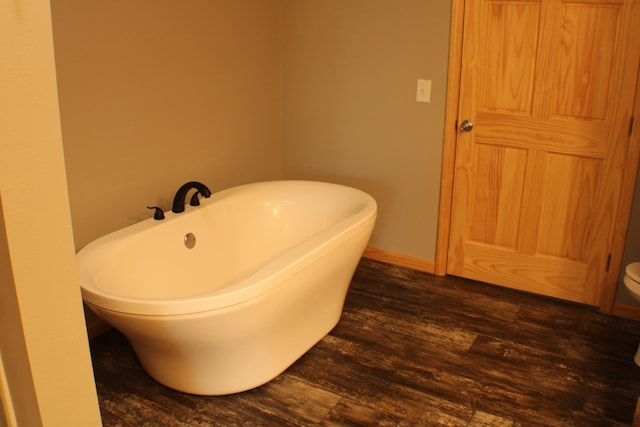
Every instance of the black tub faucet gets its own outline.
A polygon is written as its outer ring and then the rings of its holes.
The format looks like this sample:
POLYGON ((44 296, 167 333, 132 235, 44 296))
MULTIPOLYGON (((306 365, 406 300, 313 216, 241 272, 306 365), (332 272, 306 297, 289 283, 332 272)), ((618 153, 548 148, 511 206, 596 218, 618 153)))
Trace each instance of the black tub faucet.
POLYGON ((154 210, 154 217, 153 215, 154 220, 163 220, 165 217, 163 210, 159 207, 155 206, 147 206, 148 209, 150 209, 154 210))
MULTIPOLYGON (((191 181, 181 186, 178 190, 174 198, 172 208, 173 213, 182 213, 185 209, 185 200, 188 193, 190 189, 195 188, 203 197, 207 198, 211 196, 211 191, 203 184, 199 182, 191 181)), ((197 197, 197 194, 194 196, 197 197)))

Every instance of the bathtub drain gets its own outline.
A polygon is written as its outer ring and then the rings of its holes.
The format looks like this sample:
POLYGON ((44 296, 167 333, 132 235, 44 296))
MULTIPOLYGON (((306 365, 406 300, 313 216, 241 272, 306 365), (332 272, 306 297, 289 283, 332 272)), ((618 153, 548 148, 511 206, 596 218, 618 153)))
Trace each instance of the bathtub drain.
POLYGON ((195 246, 196 242, 196 238, 194 234, 192 233, 187 233, 184 237, 184 245, 189 249, 193 248, 195 246))

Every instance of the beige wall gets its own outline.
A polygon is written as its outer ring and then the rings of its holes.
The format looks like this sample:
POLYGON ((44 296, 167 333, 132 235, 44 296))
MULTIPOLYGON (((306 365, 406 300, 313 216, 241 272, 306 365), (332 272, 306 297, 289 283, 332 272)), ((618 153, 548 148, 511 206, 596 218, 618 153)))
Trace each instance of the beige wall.
POLYGON ((147 205, 158 205, 169 210, 173 195, 180 185, 192 179, 208 184, 213 191, 247 182, 281 178, 282 168, 280 77, 281 10, 279 1, 263 0, 228 1, 224 0, 53 0, 52 6, 63 135, 73 224, 78 249, 97 237, 150 216, 147 205))
POLYGON ((0 315, 0 393, 3 406, 1 424, 27 426, 97 426, 101 423, 84 322, 71 227, 61 136, 55 73, 49 0, 0 2, 0 138, 0 315))
POLYGON ((442 152, 450 9, 450 2, 415 0, 285 0, 284 16, 283 129, 285 177, 335 181, 362 188, 374 196, 379 203, 379 219, 370 243, 373 247, 434 261, 442 152), (416 103, 416 82, 418 78, 433 80, 431 104, 416 103))

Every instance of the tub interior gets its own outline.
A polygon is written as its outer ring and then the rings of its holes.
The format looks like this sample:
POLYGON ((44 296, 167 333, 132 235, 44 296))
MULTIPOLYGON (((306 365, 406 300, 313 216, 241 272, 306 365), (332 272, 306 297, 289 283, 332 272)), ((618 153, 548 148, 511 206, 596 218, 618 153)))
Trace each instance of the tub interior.
POLYGON ((136 299, 153 300, 188 298, 228 287, 247 277, 281 255, 327 229, 338 226, 364 213, 371 203, 369 196, 352 188, 313 182, 279 182, 255 184, 222 191, 203 201, 200 207, 188 207, 185 213, 177 214, 169 213, 164 221, 147 220, 99 239, 89 245, 79 253, 82 280, 89 282, 102 293, 136 299), (195 246, 189 250, 184 243, 184 238, 189 232, 196 236, 195 246))

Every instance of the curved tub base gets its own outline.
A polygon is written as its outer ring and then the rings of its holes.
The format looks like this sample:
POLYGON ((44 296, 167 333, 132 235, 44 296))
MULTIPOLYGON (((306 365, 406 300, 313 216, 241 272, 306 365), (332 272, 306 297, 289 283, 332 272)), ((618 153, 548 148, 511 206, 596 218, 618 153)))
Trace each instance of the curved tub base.
POLYGON ((171 316, 170 321, 163 316, 134 315, 110 312, 99 307, 91 307, 94 311, 128 338, 147 373, 158 382, 168 387, 185 393, 201 395, 225 395, 245 391, 265 384, 283 372, 332 330, 339 321, 350 281, 360 258, 351 256, 351 261, 345 264, 344 255, 364 250, 364 240, 357 239, 348 245, 343 245, 321 259, 316 261, 288 279, 271 292, 242 304, 211 312, 171 316))

